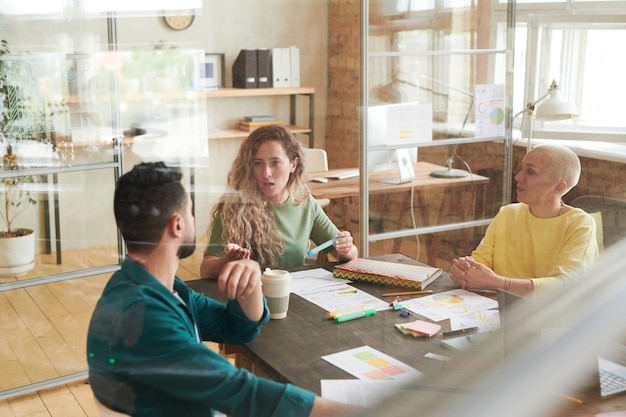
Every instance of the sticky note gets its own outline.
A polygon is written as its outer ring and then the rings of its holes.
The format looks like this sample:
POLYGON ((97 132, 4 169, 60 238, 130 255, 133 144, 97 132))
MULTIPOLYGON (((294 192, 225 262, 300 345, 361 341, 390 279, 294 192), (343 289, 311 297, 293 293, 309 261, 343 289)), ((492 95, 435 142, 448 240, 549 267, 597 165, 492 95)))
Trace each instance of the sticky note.
POLYGON ((417 320, 407 324, 403 327, 407 330, 410 331, 429 336, 430 337, 438 333, 441 329, 441 325, 434 323, 421 320, 417 320))

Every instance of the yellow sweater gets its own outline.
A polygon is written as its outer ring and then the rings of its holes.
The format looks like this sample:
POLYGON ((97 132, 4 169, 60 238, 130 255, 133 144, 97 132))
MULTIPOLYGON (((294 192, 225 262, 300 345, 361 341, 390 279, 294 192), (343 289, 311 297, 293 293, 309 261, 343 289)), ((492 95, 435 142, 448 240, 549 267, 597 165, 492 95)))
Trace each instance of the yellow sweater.
POLYGON ((474 259, 492 269, 498 274, 513 278, 528 278, 533 280, 535 292, 562 285, 574 274, 592 264, 598 258, 598 250, 596 238, 595 222, 591 216, 582 210, 577 208, 568 211, 561 216, 545 219, 535 217, 531 214, 527 205, 522 203, 516 203, 502 207, 488 228, 484 237, 472 255, 474 259))

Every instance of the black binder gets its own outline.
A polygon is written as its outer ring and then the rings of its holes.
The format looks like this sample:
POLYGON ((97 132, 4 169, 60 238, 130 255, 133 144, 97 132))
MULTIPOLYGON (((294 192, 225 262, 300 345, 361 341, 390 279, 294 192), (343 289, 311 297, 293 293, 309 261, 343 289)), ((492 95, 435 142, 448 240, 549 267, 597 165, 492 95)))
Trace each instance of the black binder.
POLYGON ((232 66, 233 82, 233 88, 257 88, 257 50, 253 49, 242 49, 239 53, 232 66))
POLYGON ((258 88, 268 88, 272 87, 272 69, 271 54, 269 49, 257 49, 257 84, 258 88))

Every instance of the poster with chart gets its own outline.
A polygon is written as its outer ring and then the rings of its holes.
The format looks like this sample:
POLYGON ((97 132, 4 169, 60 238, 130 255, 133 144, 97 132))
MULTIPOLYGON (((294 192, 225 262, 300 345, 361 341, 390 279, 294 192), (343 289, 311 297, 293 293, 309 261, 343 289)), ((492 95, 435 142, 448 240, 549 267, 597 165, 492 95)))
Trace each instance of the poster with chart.
POLYGON ((475 138, 490 137, 500 137, 505 135, 505 107, 504 94, 505 90, 503 84, 482 84, 476 86, 475 99, 475 138))

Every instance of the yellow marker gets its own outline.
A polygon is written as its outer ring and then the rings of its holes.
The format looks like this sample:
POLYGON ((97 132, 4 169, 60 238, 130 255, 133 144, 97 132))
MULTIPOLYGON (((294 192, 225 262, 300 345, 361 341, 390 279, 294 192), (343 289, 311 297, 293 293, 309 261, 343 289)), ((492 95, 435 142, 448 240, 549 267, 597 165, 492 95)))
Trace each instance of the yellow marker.
POLYGON ((367 308, 365 307, 367 306, 357 306, 359 307, 354 307, 342 310, 337 310, 327 313, 327 318, 329 319, 333 319, 338 316, 348 314, 354 312, 361 311, 367 308))

